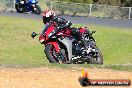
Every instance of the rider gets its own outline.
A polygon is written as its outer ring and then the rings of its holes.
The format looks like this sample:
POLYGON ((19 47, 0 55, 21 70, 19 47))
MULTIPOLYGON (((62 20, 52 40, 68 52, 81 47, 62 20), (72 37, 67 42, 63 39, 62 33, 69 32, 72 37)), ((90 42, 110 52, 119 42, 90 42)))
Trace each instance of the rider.
POLYGON ((55 22, 57 24, 57 28, 60 29, 62 29, 70 27, 72 24, 71 22, 67 21, 63 18, 59 17, 58 18, 53 10, 47 10, 42 13, 43 18, 43 22, 45 25, 45 27, 42 33, 43 34, 50 24, 50 23, 55 22))
MULTIPOLYGON (((61 17, 56 16, 55 12, 52 10, 47 10, 42 13, 43 18, 43 22, 45 25, 41 33, 42 34, 44 34, 46 30, 47 30, 50 25, 50 23, 55 22, 57 24, 56 28, 57 30, 62 29, 68 28, 73 24, 69 21, 68 21, 61 17)), ((82 32, 86 31, 81 28, 70 28, 70 29, 72 33, 73 34, 79 36, 81 39, 82 37, 82 32)), ((42 36, 40 36, 39 40, 41 41, 39 42, 43 44, 44 42, 44 40, 42 36)))

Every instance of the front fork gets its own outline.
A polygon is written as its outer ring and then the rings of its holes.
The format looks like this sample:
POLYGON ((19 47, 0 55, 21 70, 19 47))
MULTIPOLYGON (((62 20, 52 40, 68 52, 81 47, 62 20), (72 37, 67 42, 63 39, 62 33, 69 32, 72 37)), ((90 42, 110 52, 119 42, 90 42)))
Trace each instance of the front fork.
POLYGON ((53 45, 55 49, 56 52, 59 53, 60 53, 60 48, 58 43, 56 42, 50 42, 45 45, 49 44, 53 45))
POLYGON ((63 52, 62 52, 61 48, 60 48, 58 43, 56 42, 49 42, 48 44, 54 45, 52 46, 55 48, 56 54, 58 59, 62 61, 65 59, 63 54, 65 53, 63 52))

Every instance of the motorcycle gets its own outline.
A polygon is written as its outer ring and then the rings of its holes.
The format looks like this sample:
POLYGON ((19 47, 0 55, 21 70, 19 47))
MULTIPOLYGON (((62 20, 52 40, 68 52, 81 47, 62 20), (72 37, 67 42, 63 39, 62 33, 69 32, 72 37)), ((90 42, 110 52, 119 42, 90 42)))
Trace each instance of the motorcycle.
POLYGON ((33 38, 37 35, 40 35, 39 40, 41 43, 42 45, 42 41, 45 46, 44 53, 45 51, 46 56, 50 63, 54 63, 71 64, 82 64, 86 63, 91 64, 103 64, 103 58, 102 54, 100 50, 96 45, 95 39, 94 39, 92 35, 97 31, 93 31, 91 32, 86 28, 80 28, 80 29, 85 31, 84 36, 83 42, 71 34, 70 28, 64 29, 56 29, 54 25, 50 25, 50 27, 46 30, 44 34, 38 34, 34 32, 31 35, 32 39, 33 38))
POLYGON ((30 0, 24 1, 16 0, 15 5, 15 9, 16 9, 18 13, 29 12, 31 12, 39 15, 40 13, 41 15, 41 8, 40 8, 38 4, 37 6, 38 1, 36 0, 30 0))

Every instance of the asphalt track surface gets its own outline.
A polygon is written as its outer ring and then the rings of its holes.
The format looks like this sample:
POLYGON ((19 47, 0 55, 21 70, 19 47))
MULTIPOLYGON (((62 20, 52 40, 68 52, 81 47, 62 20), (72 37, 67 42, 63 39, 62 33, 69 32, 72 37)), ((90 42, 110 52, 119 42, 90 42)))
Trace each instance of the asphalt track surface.
MULTIPOLYGON (((70 21, 74 24, 83 24, 94 25, 107 26, 114 27, 123 28, 127 28, 132 29, 132 20, 127 20, 117 19, 119 20, 114 19, 102 18, 96 18, 82 17, 77 16, 79 17, 75 16, 77 17, 75 17, 64 15, 60 17, 66 18, 65 19, 70 21)), ((32 14, 26 13, 22 13, 10 12, 0 12, 0 16, 10 16, 23 18, 28 19, 40 19, 41 21, 42 17, 43 16, 32 14)))

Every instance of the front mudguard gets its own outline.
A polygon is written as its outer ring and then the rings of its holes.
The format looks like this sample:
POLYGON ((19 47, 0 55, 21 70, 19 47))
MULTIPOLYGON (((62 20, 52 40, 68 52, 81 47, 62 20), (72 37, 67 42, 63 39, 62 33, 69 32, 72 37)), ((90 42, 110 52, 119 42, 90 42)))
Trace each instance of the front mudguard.
POLYGON ((57 53, 61 52, 60 51, 60 48, 58 43, 56 42, 50 42, 47 44, 49 44, 53 45, 57 53))
POLYGON ((23 7, 18 3, 16 3, 15 6, 16 11, 19 13, 23 13, 24 11, 23 12, 23 7))

